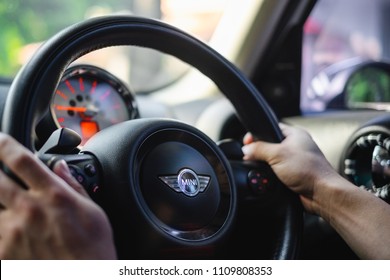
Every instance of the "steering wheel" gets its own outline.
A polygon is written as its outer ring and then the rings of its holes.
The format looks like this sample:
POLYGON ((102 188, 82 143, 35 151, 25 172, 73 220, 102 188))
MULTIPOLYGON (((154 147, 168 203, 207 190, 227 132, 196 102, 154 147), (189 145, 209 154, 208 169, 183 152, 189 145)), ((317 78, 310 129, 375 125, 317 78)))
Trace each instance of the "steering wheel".
MULTIPOLYGON (((37 137, 36 128, 40 120, 48 111, 49 103, 62 75, 69 64, 86 53, 105 47, 124 45, 135 45, 149 48, 169 54, 193 66, 212 80, 232 103, 242 123, 256 138, 279 143, 283 137, 273 112, 251 82, 235 67, 215 51, 202 42, 180 30, 155 20, 128 16, 108 16, 88 20, 72 26, 59 33, 46 42, 20 71, 12 84, 5 106, 2 124, 2 131, 11 135, 49 164, 59 158, 66 160, 73 174, 108 215, 113 228, 117 251, 120 258, 148 258, 185 257, 192 252, 213 252, 199 255, 221 258, 225 258, 226 248, 236 221, 238 205, 250 201, 260 203, 273 198, 278 214, 277 231, 272 241, 272 259, 291 259, 297 257, 302 225, 302 210, 298 198, 280 184, 268 165, 260 162, 245 162, 241 160, 239 150, 226 143, 219 146, 196 128, 174 120, 158 119, 140 119, 125 122, 103 130, 90 139, 79 153, 74 153, 72 149, 77 144, 77 136, 65 129, 59 129, 49 138, 43 148, 38 151, 35 145, 37 137), (234 150, 239 155, 228 160, 223 150, 234 150)), ((262 222, 254 219, 249 227, 239 229, 249 231, 260 226, 262 222)))

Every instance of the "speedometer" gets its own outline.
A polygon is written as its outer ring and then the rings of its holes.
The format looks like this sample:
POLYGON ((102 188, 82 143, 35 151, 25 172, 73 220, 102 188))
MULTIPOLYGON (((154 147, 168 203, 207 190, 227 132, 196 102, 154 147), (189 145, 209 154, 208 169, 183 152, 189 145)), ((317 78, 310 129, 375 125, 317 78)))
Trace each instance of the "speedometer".
POLYGON ((94 66, 86 65, 79 65, 68 69, 61 80, 54 94, 51 104, 51 111, 54 119, 58 127, 64 127, 69 128, 79 133, 82 139, 82 145, 97 132, 105 128, 118 123, 138 117, 138 112, 134 97, 128 89, 119 79, 102 69, 94 66))

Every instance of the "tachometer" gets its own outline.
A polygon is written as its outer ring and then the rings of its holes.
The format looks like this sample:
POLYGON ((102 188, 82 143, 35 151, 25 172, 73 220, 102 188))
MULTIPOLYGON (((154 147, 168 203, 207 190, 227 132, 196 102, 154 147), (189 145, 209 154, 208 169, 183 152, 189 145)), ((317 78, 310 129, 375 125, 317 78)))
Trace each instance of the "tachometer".
POLYGON ((79 65, 70 68, 66 71, 57 88, 54 94, 51 105, 51 111, 56 123, 60 127, 67 127, 79 133, 82 138, 82 145, 91 137, 99 131, 114 124, 138 117, 138 110, 133 95, 121 81, 103 69, 94 66, 86 65, 79 65))

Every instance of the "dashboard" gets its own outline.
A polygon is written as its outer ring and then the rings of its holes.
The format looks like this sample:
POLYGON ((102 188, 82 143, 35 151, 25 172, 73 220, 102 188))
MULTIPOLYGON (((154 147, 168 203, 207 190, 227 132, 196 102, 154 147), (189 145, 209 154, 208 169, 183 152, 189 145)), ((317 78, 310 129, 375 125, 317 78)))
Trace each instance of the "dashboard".
MULTIPOLYGON (((66 71, 53 95, 48 112, 36 128, 39 141, 43 142, 48 137, 45 133, 51 133, 55 128, 66 127, 76 131, 82 138, 81 146, 96 133, 112 125, 132 119, 150 117, 164 117, 176 118, 195 126, 217 142, 228 137, 240 142, 246 131, 236 116, 232 105, 224 98, 219 96, 185 103, 180 105, 170 106, 154 101, 149 96, 136 96, 129 86, 105 70, 91 65, 74 65, 66 71)), ((291 125, 303 127, 309 132, 324 154, 337 171, 356 185, 389 202, 390 164, 390 116, 386 110, 372 110, 372 104, 385 105, 390 92, 390 67, 383 63, 371 63, 354 68, 350 73, 337 97, 338 102, 342 101, 344 106, 351 104, 351 100, 358 101, 359 108, 334 109, 323 112, 285 118, 280 121, 291 125), (363 94, 365 87, 371 90, 366 95, 363 94), (356 100, 364 95, 369 97, 356 100), (380 96, 380 100, 374 96, 380 96), (375 93, 381 91, 380 95, 375 93)), ((334 258, 333 245, 329 243, 332 237, 336 236, 335 232, 317 216, 305 215, 305 241, 302 258, 334 258)), ((9 85, 6 81, 0 84, 0 103, 2 111, 9 85)), ((352 253, 345 244, 345 258, 351 258, 352 253)), ((337 250, 338 258, 344 258, 337 250)))
MULTIPOLYGON (((44 142, 48 137, 47 133, 61 127, 72 129, 80 135, 82 146, 97 132, 117 123, 142 117, 163 117, 176 118, 195 126, 204 132, 216 142, 230 138, 241 142, 246 131, 236 116, 232 105, 224 97, 217 97, 185 103, 180 105, 170 106, 155 102, 148 97, 138 96, 121 80, 102 68, 90 65, 82 64, 72 66, 66 70, 57 88, 53 94, 48 112, 36 128, 39 142, 44 142)), ((343 107, 352 106, 347 110, 327 110, 326 112, 286 118, 281 121, 285 123, 302 127, 310 133, 334 168, 356 185, 364 188, 389 202, 390 162, 390 119, 386 111, 369 109, 375 104, 385 106, 390 100, 390 65, 382 62, 366 62, 349 70, 341 90, 335 99, 343 101, 343 107), (356 109, 357 103, 360 108, 356 109)), ((2 82, 0 89, 0 102, 4 104, 8 85, 2 82)), ((43 143, 37 143, 38 147, 43 143)))
MULTIPOLYGON (((344 80, 342 90, 334 97, 348 110, 332 109, 325 112, 285 118, 282 122, 302 127, 310 133, 334 168, 356 185, 364 188, 389 202, 390 162, 390 118, 386 110, 372 110, 373 106, 383 109, 390 101, 390 64, 382 62, 365 62, 348 70, 348 75, 343 74, 344 80)), ((170 106, 153 101, 149 97, 138 96, 122 81, 104 69, 90 65, 81 64, 72 66, 66 70, 52 98, 48 112, 36 128, 39 141, 44 142, 50 132, 61 127, 71 128, 81 136, 81 146, 97 132, 117 123, 142 117, 166 117, 179 119, 197 127, 217 142, 223 139, 232 138, 240 142, 246 131, 236 116, 232 105, 224 97, 214 97, 190 102, 174 106, 170 106)), ((0 87, 0 102, 4 103, 9 86, 5 80, 0 87)), ((335 78, 339 83, 340 79, 335 78)))

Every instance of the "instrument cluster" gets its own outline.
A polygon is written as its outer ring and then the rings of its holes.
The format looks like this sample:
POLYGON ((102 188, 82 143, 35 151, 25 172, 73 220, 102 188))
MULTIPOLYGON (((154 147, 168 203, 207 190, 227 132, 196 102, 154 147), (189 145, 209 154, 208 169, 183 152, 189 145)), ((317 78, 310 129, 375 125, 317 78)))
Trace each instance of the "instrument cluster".
POLYGON ((99 131, 112 125, 128 120, 136 118, 139 116, 137 105, 133 94, 125 84, 117 78, 108 72, 100 68, 89 65, 78 65, 70 68, 65 72, 58 86, 53 95, 50 107, 50 111, 54 121, 58 127, 64 127, 69 128, 77 132, 82 138, 81 146, 90 138, 99 131))

